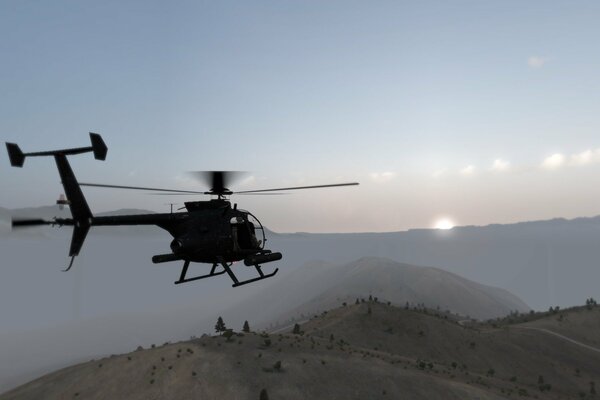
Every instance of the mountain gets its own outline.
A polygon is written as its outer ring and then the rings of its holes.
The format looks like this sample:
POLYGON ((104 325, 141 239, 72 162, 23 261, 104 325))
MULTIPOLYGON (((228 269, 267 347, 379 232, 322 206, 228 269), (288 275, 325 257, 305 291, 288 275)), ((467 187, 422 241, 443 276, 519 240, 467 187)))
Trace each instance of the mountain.
MULTIPOLYGON (((273 399, 479 399, 543 398, 548 400, 587 398, 600 380, 600 352, 547 332, 531 329, 529 323, 507 324, 497 328, 487 324, 464 325, 447 319, 447 315, 430 310, 414 311, 374 302, 368 302, 334 309, 300 326, 300 334, 279 334, 237 333, 228 339, 224 336, 206 337, 93 360, 56 371, 1 395, 1 400, 56 399, 74 398, 85 399, 124 398, 131 399, 178 399, 185 398, 258 399, 262 391, 273 399)), ((578 318, 588 321, 600 319, 600 308, 583 311, 561 311, 562 319, 567 321, 579 312, 578 318)), ((557 318, 557 314, 538 316, 541 321, 557 318)), ((598 338, 600 330, 592 333, 598 338)))
POLYGON ((600 269, 598 263, 600 256, 600 217, 570 219, 559 219, 502 225, 458 227, 448 230, 421 229, 402 232, 372 233, 321 234, 299 233, 270 235, 268 244, 274 249, 282 252, 287 267, 300 266, 306 261, 318 259, 338 264, 350 262, 361 257, 372 256, 388 258, 395 261, 415 265, 430 265, 483 284, 502 288, 516 295, 534 309, 542 310, 557 305, 564 307, 579 304, 589 297, 600 298, 600 287, 596 284, 600 279, 600 269))
POLYGON ((486 286, 463 278, 457 275, 432 267, 422 267, 399 263, 388 259, 371 257, 364 257, 354 262, 337 265, 324 262, 311 262, 283 276, 276 282, 271 282, 263 291, 239 304, 224 313, 237 325, 250 318, 256 323, 268 323, 285 321, 292 318, 299 320, 337 306, 343 302, 354 303, 357 298, 377 297, 381 300, 404 306, 407 302, 413 305, 422 304, 433 308, 438 307, 465 316, 481 319, 494 318, 507 315, 512 311, 527 312, 530 308, 517 297, 502 289, 486 286))

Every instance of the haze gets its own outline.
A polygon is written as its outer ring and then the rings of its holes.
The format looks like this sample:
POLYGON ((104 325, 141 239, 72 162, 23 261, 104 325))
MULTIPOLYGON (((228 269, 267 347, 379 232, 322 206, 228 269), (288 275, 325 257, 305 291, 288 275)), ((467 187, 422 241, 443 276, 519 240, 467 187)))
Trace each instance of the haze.
MULTIPOLYGON (((186 188, 203 188, 186 177, 184 171, 222 169, 252 172, 234 188, 257 188, 296 184, 361 181, 359 188, 330 189, 292 195, 237 198, 242 207, 253 210, 270 228, 280 231, 342 232, 361 231, 391 231, 434 226, 440 218, 449 218, 459 225, 501 223, 557 217, 591 216, 599 214, 597 176, 600 164, 597 105, 600 100, 597 48, 599 4, 591 2, 377 2, 181 2, 176 5, 146 1, 93 4, 20 2, 0 4, 0 88, 0 129, 3 141, 19 142, 25 151, 87 144, 87 131, 101 132, 109 147, 108 159, 102 163, 82 155, 71 160, 80 181, 186 188)), ((50 160, 28 160, 23 170, 10 169, 4 154, 1 205, 10 208, 49 204, 63 191, 50 160)), ((85 189, 94 212, 133 207, 165 211, 169 201, 182 202, 183 198, 85 189)))

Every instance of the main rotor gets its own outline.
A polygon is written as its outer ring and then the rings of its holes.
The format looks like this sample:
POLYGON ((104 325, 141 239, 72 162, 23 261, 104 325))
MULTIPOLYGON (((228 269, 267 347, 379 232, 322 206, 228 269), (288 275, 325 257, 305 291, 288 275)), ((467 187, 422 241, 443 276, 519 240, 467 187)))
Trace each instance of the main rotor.
POLYGON ((155 192, 159 192, 164 195, 189 195, 193 194, 200 195, 211 195, 216 196, 220 199, 224 199, 228 196, 237 194, 246 195, 260 194, 264 195, 273 194, 282 194, 280 193, 271 193, 276 192, 304 189, 311 189, 360 185, 356 182, 317 185, 262 189, 241 191, 232 191, 229 187, 231 182, 236 178, 243 174, 243 172, 237 171, 191 171, 190 175, 202 182, 211 189, 204 191, 199 191, 161 188, 131 186, 91 183, 80 183, 81 186, 122 189, 141 190, 155 192))

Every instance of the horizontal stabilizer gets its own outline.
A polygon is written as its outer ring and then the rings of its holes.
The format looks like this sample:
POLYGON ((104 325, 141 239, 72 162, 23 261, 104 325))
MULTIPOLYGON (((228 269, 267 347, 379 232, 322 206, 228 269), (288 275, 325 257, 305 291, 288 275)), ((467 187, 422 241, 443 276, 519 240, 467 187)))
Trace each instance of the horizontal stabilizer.
POLYGON ((103 140, 99 134, 90 132, 89 134, 95 159, 100 160, 105 160, 107 153, 107 147, 103 140))
POLYGON ((25 157, 23 153, 20 149, 18 145, 14 143, 6 143, 6 146, 8 151, 10 162, 13 167, 22 167, 24 163, 25 157))

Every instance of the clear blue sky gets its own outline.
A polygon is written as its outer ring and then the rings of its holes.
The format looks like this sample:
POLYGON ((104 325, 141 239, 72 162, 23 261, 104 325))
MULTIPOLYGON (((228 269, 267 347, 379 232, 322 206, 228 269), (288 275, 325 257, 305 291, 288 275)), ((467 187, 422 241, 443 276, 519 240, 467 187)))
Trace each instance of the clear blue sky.
MULTIPOLYGON (((25 151, 87 144, 87 131, 101 132, 110 150, 104 164, 84 155, 72 159, 77 176, 83 181, 171 187, 200 187, 185 177, 183 171, 221 169, 252 171, 248 178, 237 186, 249 189, 294 184, 361 181, 360 188, 333 189, 283 196, 236 198, 241 206, 253 210, 270 227, 283 231, 385 231, 430 226, 445 216, 462 225, 600 214, 598 179, 600 171, 600 82, 600 3, 592 1, 440 1, 398 2, 309 1, 235 2, 220 1, 160 2, 13 1, 0 3, 0 140, 19 143, 25 151)), ((13 207, 49 204, 62 192, 52 160, 28 160, 23 170, 10 169, 6 155, 0 155, 0 206, 13 207)), ((93 211, 132 207, 166 210, 166 198, 142 194, 85 189, 93 211)))

